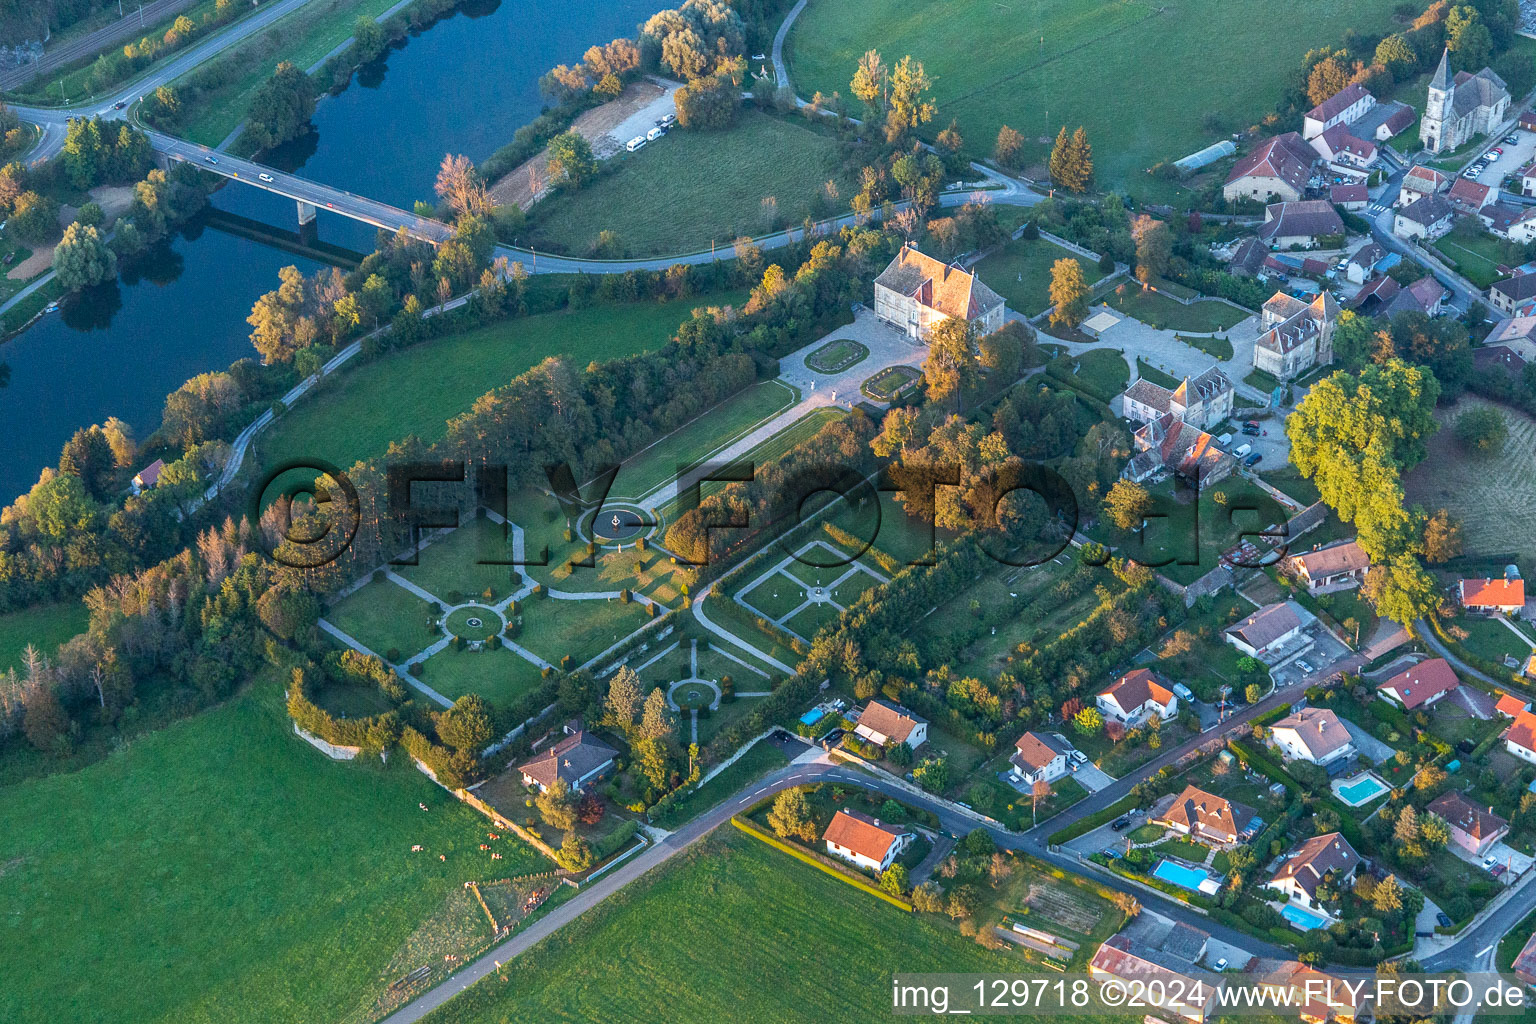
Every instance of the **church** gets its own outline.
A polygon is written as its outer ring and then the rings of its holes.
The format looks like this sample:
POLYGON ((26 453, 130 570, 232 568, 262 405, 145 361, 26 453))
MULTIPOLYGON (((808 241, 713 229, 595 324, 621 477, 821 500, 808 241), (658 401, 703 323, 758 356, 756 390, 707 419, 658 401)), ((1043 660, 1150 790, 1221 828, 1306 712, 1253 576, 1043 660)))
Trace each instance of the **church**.
POLYGON ((1428 88, 1426 108, 1420 126, 1421 139, 1428 152, 1437 153, 1455 150, 1478 134, 1491 134, 1505 119, 1510 100, 1506 83, 1487 66, 1474 75, 1465 71, 1459 72, 1452 78, 1449 71, 1449 53, 1447 49, 1428 88))

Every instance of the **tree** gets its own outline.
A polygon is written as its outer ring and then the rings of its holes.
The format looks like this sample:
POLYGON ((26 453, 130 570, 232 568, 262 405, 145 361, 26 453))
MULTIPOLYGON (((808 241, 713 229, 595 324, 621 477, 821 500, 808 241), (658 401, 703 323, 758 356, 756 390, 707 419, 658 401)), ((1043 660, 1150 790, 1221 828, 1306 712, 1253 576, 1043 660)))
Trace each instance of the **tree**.
POLYGON ((612 677, 605 701, 606 722, 629 737, 633 729, 636 716, 640 713, 644 700, 641 694, 641 684, 638 674, 626 664, 612 677))
POLYGON ((1024 140, 1022 134, 1006 125, 1002 125, 998 133, 994 147, 994 159, 1001 165, 1008 168, 1014 168, 1021 152, 1024 140))
POLYGON ((1409 77, 1416 70, 1418 56, 1403 34, 1393 34, 1386 37, 1378 44, 1374 53, 1373 62, 1387 68, 1395 80, 1400 81, 1409 77))
POLYGON ((437 714, 437 732, 440 739, 450 747, 477 755, 491 740, 493 733, 492 721, 489 708, 480 696, 472 694, 458 698, 451 708, 437 714))
POLYGON ((10 233, 23 242, 40 243, 52 238, 58 230, 58 205, 52 200, 30 190, 21 193, 14 202, 7 224, 10 233))
POLYGON ((71 118, 68 123, 65 142, 61 155, 65 169, 72 183, 79 189, 89 189, 101 181, 107 162, 107 150, 103 143, 100 120, 96 118, 71 118))
POLYGON ((594 855, 589 844, 574 831, 567 831, 562 840, 558 858, 562 866, 572 871, 583 871, 590 867, 594 860, 594 855))
POLYGON ((1306 90, 1308 101, 1314 106, 1320 104, 1347 86, 1351 75, 1351 70, 1347 62, 1347 56, 1341 50, 1339 55, 1329 55, 1318 61, 1308 73, 1306 90))
POLYGON ((1121 530, 1129 532, 1140 528, 1153 507, 1152 497, 1143 486, 1128 480, 1117 480, 1104 498, 1104 510, 1111 523, 1121 530))
POLYGON ((1050 317, 1051 325, 1064 324, 1070 328, 1076 328, 1086 317, 1091 290, 1087 284, 1081 266, 1075 258, 1065 257, 1053 263, 1049 297, 1053 307, 1050 317))
POLYGON ((438 196, 447 202, 457 217, 469 214, 488 215, 495 205, 478 171, 468 158, 462 155, 444 155, 435 183, 435 190, 438 196))
POLYGON ((1420 831, 1417 814, 1411 805, 1405 804, 1399 814, 1397 818, 1393 833, 1396 841, 1403 844, 1417 842, 1420 837, 1420 831))
POLYGON ((1376 885, 1371 897, 1371 904, 1375 909, 1384 914, 1390 913, 1401 908, 1403 904, 1401 887, 1393 875, 1389 875, 1376 885))
POLYGON ((80 478, 86 490, 95 500, 102 501, 110 496, 116 465, 111 446, 103 429, 98 426, 78 429, 62 450, 59 462, 60 471, 80 478))
POLYGON ((890 102, 886 124, 886 140, 894 142, 933 118, 935 105, 927 96, 932 84, 921 62, 908 55, 900 60, 891 75, 890 102))
POLYGON ((924 913, 942 913, 945 909, 945 903, 942 891, 935 882, 928 881, 914 888, 911 894, 911 901, 915 910, 924 913))
POLYGON ((96 227, 83 225, 77 222, 69 225, 53 254, 53 266, 61 285, 69 291, 77 291, 116 277, 116 255, 108 246, 96 227))
POLYGON ((1426 560, 1433 564, 1441 564, 1461 555, 1463 550, 1462 526, 1458 520, 1453 519, 1446 509, 1442 508, 1431 515, 1425 524, 1424 537, 1424 552, 1426 560))
POLYGON ((653 689, 646 699, 643 710, 640 724, 635 735, 643 740, 671 740, 675 738, 677 719, 668 706, 664 692, 659 687, 653 689))
POLYGON ((1094 170, 1092 151, 1084 128, 1079 126, 1070 137, 1064 125, 1059 132, 1051 152, 1048 165, 1051 179, 1056 185, 1077 193, 1087 192, 1092 184, 1094 170))
POLYGON ((584 136, 574 130, 569 130, 553 137, 548 146, 547 171, 551 182, 567 184, 572 187, 579 187, 596 175, 597 165, 590 146, 584 136))
POLYGON ((913 771, 913 778, 919 785, 930 792, 941 792, 948 786, 948 764, 946 759, 934 757, 930 757, 923 760, 913 771))
POLYGON ((1095 707, 1085 707, 1077 713, 1073 720, 1074 727, 1080 733, 1086 736, 1092 736, 1099 732, 1105 723, 1102 713, 1095 707))
POLYGON ((975 886, 967 883, 959 885, 949 892, 945 911, 954 919, 972 918, 980 906, 980 894, 975 886))
POLYGON ((793 787, 783 791, 776 797, 767 817, 768 823, 775 833, 782 838, 796 837, 808 842, 814 842, 818 830, 812 819, 804 788, 793 787))
POLYGON ((1167 274, 1172 256, 1172 236, 1166 223, 1139 216, 1136 221, 1140 229, 1134 231, 1136 241, 1137 279, 1146 286, 1167 274))
POLYGON ((860 60, 850 83, 850 89, 855 97, 865 104, 872 117, 884 115, 890 86, 890 71, 883 63, 877 50, 872 49, 867 51, 860 60))
POLYGON ((256 601, 257 616, 265 627, 282 640, 294 642, 304 638, 318 621, 321 611, 318 599, 308 590, 300 586, 274 585, 265 590, 256 601))
POLYGON ((880 886, 882 890, 894 896, 900 897, 907 889, 909 882, 907 869, 902 864, 893 864, 883 872, 880 878, 880 886))
POLYGON ((115 416, 109 418, 102 428, 113 454, 116 466, 120 468, 126 468, 134 462, 137 452, 131 426, 115 416))
POLYGON ((1262 698, 1263 692, 1261 687, 1256 684, 1249 684, 1245 689, 1245 699, 1248 704, 1257 704, 1262 698))
POLYGON ((967 319, 956 317, 947 317, 930 327, 928 356, 922 364, 930 401, 942 402, 950 398, 957 398, 974 386, 977 373, 976 329, 967 319))
POLYGON ((576 802, 568 784, 564 779, 557 777, 547 788, 535 797, 535 804, 543 820, 552 827, 565 831, 573 829, 577 820, 577 809, 576 802))
POLYGON ((71 746, 70 740, 71 722, 61 703, 53 686, 44 681, 34 683, 25 695, 22 731, 32 746, 42 752, 63 756, 69 753, 71 746))
POLYGON ((634 764, 642 776, 653 789, 660 790, 665 789, 671 764, 670 753, 665 742, 658 740, 641 740, 635 742, 632 748, 634 764))
POLYGON ((1501 450, 1508 436, 1508 430, 1506 422, 1498 410, 1490 406, 1478 405, 1458 415, 1454 425, 1454 432, 1457 439, 1465 448, 1479 455, 1491 455, 1501 450))
POLYGON ((721 74, 694 79, 673 93, 678 125, 682 128, 704 130, 720 130, 730 127, 737 119, 741 101, 741 90, 730 74, 721 74))
POLYGON ((259 87, 248 108, 245 132, 257 149, 270 149, 305 133, 316 104, 316 89, 310 77, 290 62, 285 61, 278 64, 271 78, 259 87))

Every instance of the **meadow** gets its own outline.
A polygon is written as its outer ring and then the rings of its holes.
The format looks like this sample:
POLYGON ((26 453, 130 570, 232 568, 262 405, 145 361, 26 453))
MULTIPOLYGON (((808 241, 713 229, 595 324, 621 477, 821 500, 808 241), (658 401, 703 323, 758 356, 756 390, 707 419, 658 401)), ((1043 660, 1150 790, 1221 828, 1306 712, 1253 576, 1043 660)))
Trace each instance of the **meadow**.
POLYGON ((1451 406, 1435 410, 1442 427, 1429 439, 1428 456, 1405 480, 1407 498, 1430 509, 1445 508, 1462 522, 1465 550, 1468 555, 1496 555, 1530 551, 1532 537, 1536 537, 1536 421, 1515 410, 1468 396, 1451 406), (1477 406, 1491 406, 1503 416, 1510 432, 1501 451, 1485 456, 1467 452, 1454 437, 1452 425, 1459 414, 1477 406))
POLYGON ((1075 259, 1082 269, 1085 282, 1092 286, 1104 276, 1095 262, 1078 256, 1048 240, 1019 238, 1012 240, 980 262, 975 268, 989 287, 1003 296, 1009 308, 1030 316, 1041 312, 1050 305, 1049 292, 1053 265, 1059 259, 1075 259))
POLYGON ((817 0, 805 9, 790 32, 786 49, 794 88, 807 99, 817 90, 850 96, 849 82, 860 55, 875 46, 891 66, 907 53, 922 61, 935 82, 932 94, 939 108, 927 130, 935 133, 956 118, 972 155, 987 156, 1000 127, 1006 123, 1026 136, 1028 161, 1039 162, 1061 125, 1084 125, 1094 147, 1099 183, 1138 191, 1151 183, 1144 170, 1158 162, 1175 160, 1257 122, 1279 101, 1284 83, 1310 48, 1337 45, 1347 29, 1376 34, 1388 30, 1396 0, 1371 0, 1349 5, 1310 0, 1275 5, 1261 0, 1195 0, 1171 6, 1143 0, 1034 0, 1005 4, 955 4, 939 0, 817 0))
POLYGON ((335 1019, 382 988, 381 973, 413 931, 465 882, 546 869, 547 863, 523 844, 502 839, 495 863, 477 846, 485 841, 485 820, 447 795, 401 757, 352 765, 331 762, 295 737, 283 709, 280 682, 268 676, 217 708, 143 736, 89 768, 0 788, 0 906, 6 908, 0 955, 11 968, 0 990, 0 1020, 88 1020, 105 1024, 266 1024, 271 1021, 335 1019))
POLYGON ((580 189, 551 197, 536 205, 530 214, 531 240, 536 247, 585 256, 604 230, 615 231, 624 254, 636 256, 681 254, 716 247, 727 250, 738 235, 759 236, 784 225, 797 226, 807 217, 847 213, 847 200, 856 190, 840 168, 834 137, 803 123, 745 110, 738 123, 726 131, 675 131, 633 154, 619 153, 596 181, 580 189), (835 181, 840 199, 825 199, 822 189, 827 181, 835 181), (776 218, 771 225, 763 202, 774 198, 776 218))
POLYGON ((14 667, 20 672, 24 650, 30 644, 45 656, 52 657, 57 646, 86 629, 89 617, 85 604, 78 601, 66 601, 55 604, 39 605, 0 615, 0 674, 14 667))

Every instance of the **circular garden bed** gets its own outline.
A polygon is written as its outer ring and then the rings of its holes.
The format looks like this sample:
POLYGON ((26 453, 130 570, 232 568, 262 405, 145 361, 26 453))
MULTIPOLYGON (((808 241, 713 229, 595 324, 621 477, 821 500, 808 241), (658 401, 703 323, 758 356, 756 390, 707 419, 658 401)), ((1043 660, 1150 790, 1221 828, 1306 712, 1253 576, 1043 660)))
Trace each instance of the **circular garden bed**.
POLYGON ((503 621, 499 614, 489 607, 470 605, 456 610, 449 615, 445 625, 447 632, 467 641, 484 641, 499 634, 503 628, 503 621))

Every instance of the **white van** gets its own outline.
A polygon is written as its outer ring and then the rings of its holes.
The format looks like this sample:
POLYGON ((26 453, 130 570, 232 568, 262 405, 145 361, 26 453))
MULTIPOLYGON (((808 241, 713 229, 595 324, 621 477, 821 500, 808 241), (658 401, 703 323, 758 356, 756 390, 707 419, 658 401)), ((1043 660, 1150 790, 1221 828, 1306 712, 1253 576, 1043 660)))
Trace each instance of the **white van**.
POLYGON ((626 145, 626 150, 630 152, 634 152, 641 148, 645 145, 646 141, 645 137, 641 136, 637 136, 629 141, 626 145))
POLYGON ((1240 459, 1251 453, 1253 445, 1246 443, 1237 448, 1233 454, 1240 459))
POLYGON ((1233 435, 1229 432, 1225 432, 1217 437, 1217 441, 1220 446, 1224 448, 1230 445, 1230 444, 1233 439, 1233 435))
POLYGON ((665 134, 665 130, 660 127, 654 127, 647 132, 645 139, 648 141, 655 141, 661 138, 665 134))

